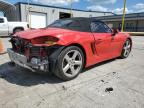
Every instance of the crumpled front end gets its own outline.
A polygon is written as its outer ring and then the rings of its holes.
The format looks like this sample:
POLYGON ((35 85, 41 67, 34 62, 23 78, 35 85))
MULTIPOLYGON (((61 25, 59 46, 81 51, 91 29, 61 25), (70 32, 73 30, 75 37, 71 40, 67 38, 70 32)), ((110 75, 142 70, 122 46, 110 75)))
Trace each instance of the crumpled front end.
POLYGON ((16 63, 18 65, 31 70, 33 71, 40 70, 46 72, 50 71, 49 70, 49 64, 48 60, 43 60, 36 58, 32 58, 31 61, 28 61, 27 57, 26 56, 15 52, 11 49, 7 49, 7 51, 12 62, 16 63))
POLYGON ((33 71, 39 70, 45 72, 49 72, 50 69, 49 68, 50 64, 52 64, 51 61, 53 60, 50 60, 50 56, 52 56, 54 52, 55 52, 62 46, 57 45, 47 46, 36 46, 31 43, 31 40, 24 39, 19 37, 12 37, 10 41, 12 45, 12 48, 11 49, 7 49, 7 51, 12 62, 16 63, 16 64, 29 69, 33 71))

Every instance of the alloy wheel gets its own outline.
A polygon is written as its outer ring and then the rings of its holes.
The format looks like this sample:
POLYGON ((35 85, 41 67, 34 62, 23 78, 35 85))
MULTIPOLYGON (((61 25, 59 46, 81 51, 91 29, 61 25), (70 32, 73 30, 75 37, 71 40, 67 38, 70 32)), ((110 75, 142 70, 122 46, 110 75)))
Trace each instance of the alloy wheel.
POLYGON ((129 54, 131 50, 131 44, 129 40, 127 40, 124 45, 123 49, 123 53, 124 57, 128 57, 129 54))
POLYGON ((77 50, 72 50, 67 53, 66 54, 63 59, 62 64, 62 69, 65 75, 69 77, 73 77, 73 76, 77 75, 81 68, 83 64, 82 61, 82 57, 81 53, 77 50))

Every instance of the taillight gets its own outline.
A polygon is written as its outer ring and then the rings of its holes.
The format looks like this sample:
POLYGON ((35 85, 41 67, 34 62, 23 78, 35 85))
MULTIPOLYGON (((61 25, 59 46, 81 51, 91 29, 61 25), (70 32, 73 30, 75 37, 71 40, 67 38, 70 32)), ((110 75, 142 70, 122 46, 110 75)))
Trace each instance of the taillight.
POLYGON ((56 44, 56 41, 57 43, 59 39, 55 37, 51 36, 45 36, 41 37, 35 38, 31 40, 32 44, 45 44, 52 45, 56 44))

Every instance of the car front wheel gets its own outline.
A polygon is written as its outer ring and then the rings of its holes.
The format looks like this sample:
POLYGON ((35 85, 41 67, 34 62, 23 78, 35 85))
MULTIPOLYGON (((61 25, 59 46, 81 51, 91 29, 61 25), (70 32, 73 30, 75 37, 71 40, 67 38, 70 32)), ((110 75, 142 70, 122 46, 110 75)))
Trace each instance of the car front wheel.
POLYGON ((128 38, 124 44, 121 55, 121 58, 127 58, 129 55, 131 51, 131 43, 129 39, 128 38))
POLYGON ((81 71, 82 71, 84 64, 84 56, 82 51, 79 47, 75 46, 72 46, 68 47, 62 51, 58 58, 57 64, 57 68, 55 72, 54 71, 55 75, 64 80, 70 80, 78 76, 81 71))

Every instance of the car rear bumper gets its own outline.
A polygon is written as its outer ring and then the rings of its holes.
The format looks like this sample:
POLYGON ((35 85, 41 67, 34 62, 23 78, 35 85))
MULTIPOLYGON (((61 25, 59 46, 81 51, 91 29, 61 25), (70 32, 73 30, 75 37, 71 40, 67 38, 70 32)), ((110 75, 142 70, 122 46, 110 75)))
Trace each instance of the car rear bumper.
POLYGON ((45 72, 49 72, 49 64, 48 60, 42 60, 44 61, 37 59, 39 58, 34 58, 34 59, 33 63, 31 60, 29 63, 27 57, 21 54, 15 52, 11 49, 7 49, 7 51, 12 62, 13 62, 20 66, 28 69, 34 72, 35 71, 39 71, 37 70, 45 72), (38 61, 40 62, 37 62, 38 61))

